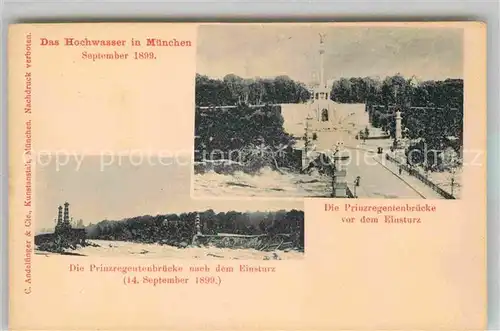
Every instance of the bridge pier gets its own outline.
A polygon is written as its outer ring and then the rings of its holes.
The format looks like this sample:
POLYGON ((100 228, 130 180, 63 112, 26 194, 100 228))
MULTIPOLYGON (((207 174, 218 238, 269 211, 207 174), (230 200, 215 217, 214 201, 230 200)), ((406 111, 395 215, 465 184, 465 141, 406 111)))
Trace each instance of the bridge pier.
POLYGON ((202 236, 201 227, 201 222, 199 213, 196 214, 195 222, 194 233, 192 241, 192 245, 194 246, 198 245, 198 237, 201 236, 202 236))
POLYGON ((332 157, 333 164, 332 193, 332 197, 337 198, 349 198, 349 191, 346 178, 347 174, 347 168, 344 162, 349 159, 349 155, 346 154, 344 150, 341 149, 342 143, 338 143, 335 149, 335 151, 332 157))

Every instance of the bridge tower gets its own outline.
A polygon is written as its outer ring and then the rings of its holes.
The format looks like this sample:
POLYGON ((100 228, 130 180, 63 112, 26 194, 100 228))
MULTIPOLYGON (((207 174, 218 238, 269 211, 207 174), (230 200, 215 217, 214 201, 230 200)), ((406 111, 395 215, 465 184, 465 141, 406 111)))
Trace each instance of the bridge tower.
POLYGON ((332 187, 333 191, 332 193, 332 197, 337 198, 348 198, 348 187, 346 178, 347 174, 347 167, 344 161, 348 160, 349 156, 343 147, 343 142, 339 141, 335 147, 335 151, 333 154, 332 160, 334 169, 333 170, 332 187))
POLYGON ((69 204, 70 203, 66 202, 64 204, 64 214, 63 223, 66 224, 70 224, 69 219, 69 204))
POLYGON ((62 224, 63 216, 62 217, 63 213, 63 208, 60 204, 58 207, 58 212, 57 225, 61 225, 62 224))
POLYGON ((195 222, 194 233, 192 241, 192 245, 196 247, 199 243, 198 237, 202 236, 201 227, 201 222, 199 213, 197 213, 195 217, 195 222))
POLYGON ((394 146, 397 150, 402 148, 402 118, 400 108, 399 110, 399 106, 396 110, 395 119, 395 137, 394 146))
POLYGON ((202 235, 201 228, 201 222, 199 213, 196 214, 195 223, 195 227, 196 235, 202 235))

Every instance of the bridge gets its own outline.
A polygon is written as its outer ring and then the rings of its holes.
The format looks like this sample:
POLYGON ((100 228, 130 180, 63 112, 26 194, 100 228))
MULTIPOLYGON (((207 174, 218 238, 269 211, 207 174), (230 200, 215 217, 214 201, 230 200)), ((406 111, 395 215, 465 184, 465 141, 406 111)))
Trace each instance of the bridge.
MULTIPOLYGON (((345 179, 350 193, 358 198, 375 198, 428 199, 443 199, 443 196, 407 172, 399 172, 399 167, 385 158, 385 152, 389 150, 393 143, 393 139, 377 139, 371 140, 367 143, 363 143, 352 135, 346 134, 342 136, 344 150, 344 154, 349 156, 349 159, 344 162, 346 174, 345 179), (354 184, 359 176, 359 187, 354 184), (382 147, 382 153, 378 154, 378 147, 382 147)), ((316 140, 312 142, 314 151, 309 152, 310 157, 314 158, 321 153, 332 154, 332 141, 339 138, 338 134, 331 132, 318 132, 316 140)), ((378 130, 370 126, 369 130, 376 132, 378 130)))

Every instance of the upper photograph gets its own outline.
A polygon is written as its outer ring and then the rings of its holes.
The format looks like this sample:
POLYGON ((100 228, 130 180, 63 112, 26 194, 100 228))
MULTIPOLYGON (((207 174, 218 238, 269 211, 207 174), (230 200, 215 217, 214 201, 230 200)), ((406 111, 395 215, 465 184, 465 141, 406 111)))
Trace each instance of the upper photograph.
POLYGON ((390 27, 342 26, 318 24, 221 24, 200 26, 198 31, 195 106, 194 165, 192 180, 192 197, 198 198, 258 197, 289 198, 309 197, 415 199, 460 199, 462 190, 463 146, 463 30, 455 28, 390 27))

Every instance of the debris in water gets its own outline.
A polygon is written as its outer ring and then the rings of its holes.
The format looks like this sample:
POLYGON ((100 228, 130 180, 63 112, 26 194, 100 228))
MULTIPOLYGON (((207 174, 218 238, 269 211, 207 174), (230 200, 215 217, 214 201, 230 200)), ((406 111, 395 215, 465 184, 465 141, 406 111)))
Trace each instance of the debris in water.
POLYGON ((255 188, 255 186, 250 185, 241 183, 231 182, 227 182, 227 185, 230 186, 247 187, 251 188, 255 188))
POLYGON ((223 258, 223 256, 217 255, 210 253, 208 253, 207 256, 211 256, 219 258, 223 258))

